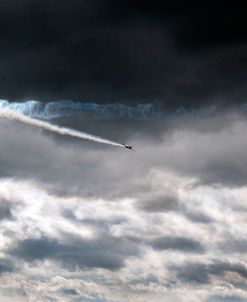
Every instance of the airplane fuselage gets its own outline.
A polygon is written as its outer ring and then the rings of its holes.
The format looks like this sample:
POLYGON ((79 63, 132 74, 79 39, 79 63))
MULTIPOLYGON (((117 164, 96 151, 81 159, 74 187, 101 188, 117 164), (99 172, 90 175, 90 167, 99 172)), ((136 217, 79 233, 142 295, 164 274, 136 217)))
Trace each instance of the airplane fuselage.
POLYGON ((133 150, 133 147, 126 144, 122 144, 124 147, 130 150, 133 150))

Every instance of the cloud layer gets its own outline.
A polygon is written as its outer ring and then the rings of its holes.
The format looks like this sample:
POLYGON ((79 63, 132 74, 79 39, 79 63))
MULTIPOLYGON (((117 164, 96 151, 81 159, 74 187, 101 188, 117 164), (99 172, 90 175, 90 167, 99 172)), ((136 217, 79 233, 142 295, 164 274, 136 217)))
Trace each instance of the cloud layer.
MULTIPOLYGON (((245 147, 247 124, 243 113, 236 110, 217 116, 196 118, 193 114, 159 122, 144 135, 138 127, 127 126, 126 136, 135 140, 136 153, 62 137, 11 121, 0 119, 0 160, 1 164, 0 207, 1 242, 0 251, 1 299, 44 301, 143 301, 147 300, 166 301, 246 301, 247 271, 245 255, 247 250, 245 224, 247 208, 245 204, 246 188, 245 168, 246 156, 245 147), (155 140, 149 135, 156 132, 155 140)), ((119 136, 112 120, 104 126, 113 128, 112 135, 119 136)), ((83 123, 73 124, 72 118, 64 121, 73 126, 83 127, 83 123)))

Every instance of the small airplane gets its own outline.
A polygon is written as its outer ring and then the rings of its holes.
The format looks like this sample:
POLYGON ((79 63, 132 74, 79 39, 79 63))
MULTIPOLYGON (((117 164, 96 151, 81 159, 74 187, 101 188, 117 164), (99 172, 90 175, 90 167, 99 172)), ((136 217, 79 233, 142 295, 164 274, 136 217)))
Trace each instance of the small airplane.
POLYGON ((133 146, 128 146, 130 145, 124 144, 122 142, 122 145, 126 148, 130 150, 135 151, 133 148, 133 146))

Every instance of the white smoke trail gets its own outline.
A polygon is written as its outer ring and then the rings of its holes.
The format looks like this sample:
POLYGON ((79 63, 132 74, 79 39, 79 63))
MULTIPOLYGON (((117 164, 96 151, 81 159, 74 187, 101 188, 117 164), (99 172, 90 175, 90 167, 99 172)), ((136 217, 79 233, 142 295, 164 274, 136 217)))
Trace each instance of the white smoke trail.
POLYGON ((9 119, 14 120, 33 126, 40 128, 60 134, 79 138, 100 143, 107 144, 120 147, 123 147, 123 145, 119 143, 114 142, 110 140, 95 136, 91 134, 89 134, 75 130, 69 128, 57 126, 50 123, 35 119, 32 118, 16 112, 6 109, 0 108, 0 117, 3 117, 9 119))

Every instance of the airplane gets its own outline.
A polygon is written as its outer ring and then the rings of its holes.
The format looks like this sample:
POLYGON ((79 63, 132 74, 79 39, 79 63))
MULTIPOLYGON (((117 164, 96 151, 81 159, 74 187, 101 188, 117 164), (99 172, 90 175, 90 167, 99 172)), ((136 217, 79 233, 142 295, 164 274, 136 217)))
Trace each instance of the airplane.
POLYGON ((122 145, 126 148, 130 150, 135 151, 133 148, 133 146, 128 146, 130 145, 124 144, 122 142, 122 145))

